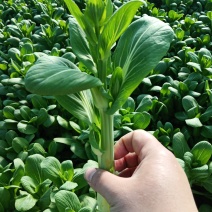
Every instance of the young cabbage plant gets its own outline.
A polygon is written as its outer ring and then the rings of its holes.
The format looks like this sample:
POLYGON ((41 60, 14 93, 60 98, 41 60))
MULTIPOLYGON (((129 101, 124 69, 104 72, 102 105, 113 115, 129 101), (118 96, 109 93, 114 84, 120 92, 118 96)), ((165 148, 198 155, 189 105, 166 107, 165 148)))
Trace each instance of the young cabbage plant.
MULTIPOLYGON (((158 19, 146 15, 132 22, 133 19, 139 7, 145 5, 145 1, 137 0, 129 1, 113 12, 113 5, 111 0, 87 0, 84 12, 82 12, 73 0, 64 0, 69 10, 73 17, 69 19, 70 44, 74 53, 77 57, 80 65, 78 66, 63 57, 47 56, 40 57, 35 64, 28 71, 25 77, 25 86, 30 92, 42 95, 48 95, 55 96, 56 100, 67 110, 76 117, 87 124, 90 131, 89 141, 91 145, 93 152, 97 155, 100 168, 113 172, 114 170, 114 160, 113 147, 114 143, 113 132, 113 115, 126 101, 133 91, 158 63, 168 50, 174 34, 171 28, 166 24, 158 19), (116 46, 115 50, 111 50, 116 46), (80 69, 83 65, 84 69, 80 69)), ((98 200, 98 206, 100 211, 109 211, 109 207, 104 199, 100 197, 98 200)))

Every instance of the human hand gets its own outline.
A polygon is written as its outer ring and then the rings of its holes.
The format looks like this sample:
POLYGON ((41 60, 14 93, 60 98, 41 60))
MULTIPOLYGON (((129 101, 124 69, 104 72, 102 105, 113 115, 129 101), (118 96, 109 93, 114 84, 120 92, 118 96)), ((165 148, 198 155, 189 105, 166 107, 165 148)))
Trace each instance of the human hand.
POLYGON ((192 194, 187 178, 183 170, 172 153, 160 144, 154 136, 142 130, 137 130, 122 137, 115 145, 115 168, 119 173, 119 177, 106 171, 98 169, 88 169, 85 174, 85 177, 92 188, 101 194, 107 200, 111 207, 111 212, 127 212, 131 211, 136 212, 149 212, 147 211, 156 212, 196 212, 197 210, 192 194))

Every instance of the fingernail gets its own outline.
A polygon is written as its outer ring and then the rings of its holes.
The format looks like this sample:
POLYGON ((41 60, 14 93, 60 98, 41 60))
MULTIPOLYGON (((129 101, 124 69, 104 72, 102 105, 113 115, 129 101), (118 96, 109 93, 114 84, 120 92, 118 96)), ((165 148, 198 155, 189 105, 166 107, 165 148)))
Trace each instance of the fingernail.
POLYGON ((96 170, 96 168, 88 168, 85 173, 85 177, 84 175, 85 178, 88 182, 89 184, 91 182, 94 174, 95 174, 96 170))

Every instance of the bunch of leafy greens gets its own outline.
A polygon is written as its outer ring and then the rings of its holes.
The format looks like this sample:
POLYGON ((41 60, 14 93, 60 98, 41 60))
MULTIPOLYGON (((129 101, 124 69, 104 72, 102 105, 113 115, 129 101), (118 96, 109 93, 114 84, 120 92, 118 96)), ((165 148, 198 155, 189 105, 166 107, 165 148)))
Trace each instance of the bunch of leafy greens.
MULTIPOLYGON (((68 65, 70 61, 82 72, 99 79, 104 77, 97 66, 105 67, 103 63, 97 62, 97 56, 100 60, 107 53, 102 51, 108 48, 107 42, 102 42, 109 37, 101 38, 102 45, 96 48, 97 53, 93 52, 95 48, 97 37, 93 42, 91 37, 97 32, 92 23, 94 12, 87 16, 87 23, 84 19, 87 2, 81 1, 75 1, 80 9, 78 14, 84 22, 80 23, 74 14, 70 15, 63 0, 10 0, 0 2, 0 141, 0 197, 0 211, 7 211, 78 211, 96 211, 96 195, 83 178, 84 170, 88 167, 97 167, 98 156, 101 152, 102 145, 101 136, 102 126, 99 110, 95 104, 95 96, 91 90, 98 90, 108 103, 106 113, 113 116, 114 129, 113 134, 115 140, 134 129, 145 129, 150 132, 166 147, 174 153, 188 177, 198 207, 200 212, 211 211, 212 175, 211 156, 212 152, 211 139, 212 113, 211 78, 212 58, 211 54, 212 46, 211 34, 212 28, 211 0, 201 0, 197 1, 163 0, 159 2, 154 0, 149 0, 137 7, 136 16, 132 19, 133 23, 140 19, 141 15, 146 14, 169 24, 172 28, 175 35, 168 52, 141 82, 133 92, 120 107, 115 100, 124 97, 125 92, 121 92, 120 86, 126 85, 127 81, 133 75, 124 75, 133 64, 127 62, 128 54, 122 54, 120 48, 120 63, 116 52, 122 37, 114 43, 108 55, 107 72, 106 83, 100 80, 101 85, 71 94, 54 96, 31 94, 26 90, 24 79, 26 74, 36 61, 43 60, 48 55, 58 60, 62 57, 68 65), (70 29, 84 32, 83 38, 71 37, 84 40, 88 44, 73 42, 69 36, 80 33, 70 33, 70 29), (117 107, 118 109, 115 113, 109 109, 117 107), (84 30, 93 30, 95 33, 89 31, 87 35, 84 30), (123 84, 123 76, 126 82, 123 84)), ((115 13, 111 17, 128 1, 115 0, 111 7, 115 13)), ((99 37, 107 23, 101 21, 99 37)), ((136 78, 143 71, 143 67, 136 70, 136 78)), ((106 14, 99 10, 101 15, 96 16, 103 20, 106 14)), ((137 47, 136 56, 144 50, 137 47)), ((155 47, 149 55, 154 59, 155 47)), ((122 36, 126 33, 130 34, 127 26, 122 36)), ((115 29, 121 30, 118 24, 115 29)), ((132 89, 129 83, 127 88, 132 89)), ((45 65, 43 72, 47 70, 45 65)), ((100 100, 96 102, 104 103, 100 100)))
MULTIPOLYGON (((69 19, 70 44, 75 54, 80 62, 84 67, 83 71, 73 63, 65 58, 50 56, 41 57, 28 71, 25 78, 25 86, 29 91, 37 94, 55 96, 56 100, 66 109, 78 118, 87 123, 90 131, 89 138, 93 151, 97 155, 100 168, 113 172, 114 168, 113 149, 114 142, 113 133, 113 115, 126 101, 135 88, 140 84, 142 80, 158 63, 168 50, 173 37, 173 31, 167 24, 155 18, 147 16, 142 17, 130 24, 138 8, 146 2, 134 0, 124 4, 113 13, 113 6, 110 0, 103 1, 97 0, 88 0, 83 14, 73 0, 65 0, 67 6, 74 18, 69 19), (110 51, 120 37, 114 52, 110 51)), ((103 198, 98 198, 99 211, 109 211, 109 207, 103 198)))

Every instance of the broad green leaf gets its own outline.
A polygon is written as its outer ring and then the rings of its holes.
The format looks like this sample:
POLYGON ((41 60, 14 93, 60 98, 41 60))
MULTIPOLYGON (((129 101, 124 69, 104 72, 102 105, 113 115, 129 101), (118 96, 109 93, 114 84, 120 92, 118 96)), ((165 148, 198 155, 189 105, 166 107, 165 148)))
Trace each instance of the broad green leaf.
POLYGON ((129 97, 128 97, 127 101, 123 104, 122 108, 126 110, 128 111, 126 112, 132 113, 130 112, 134 112, 135 108, 135 102, 133 98, 129 97))
POLYGON ((79 61, 80 61, 91 71, 95 74, 97 73, 96 67, 92 57, 90 53, 89 46, 88 42, 87 41, 85 32, 84 32, 75 20, 75 19, 71 18, 73 19, 69 19, 69 23, 70 25, 69 29, 70 35, 70 41, 73 51, 77 57, 79 61))
POLYGON ((60 188, 60 190, 64 190, 71 191, 77 187, 78 185, 78 184, 74 182, 66 181, 60 188))
POLYGON ((39 125, 43 124, 47 119, 48 117, 48 113, 46 109, 42 108, 41 108, 38 113, 37 116, 36 124, 39 125))
POLYGON ((99 123, 98 119, 94 110, 93 101, 93 99, 90 90, 85 90, 80 92, 79 93, 61 96, 56 96, 56 99, 60 105, 61 105, 70 113, 80 120, 87 123, 88 124, 95 123, 98 127, 99 123))
POLYGON ((81 207, 80 202, 76 194, 72 192, 64 190, 62 190, 58 192, 55 195, 55 200, 57 208, 58 208, 59 212, 64 212, 66 208, 73 209, 73 211, 79 211, 80 207, 81 207))
POLYGON ((32 178, 28 176, 23 176, 21 179, 21 183, 24 189, 31 194, 35 194, 36 192, 37 187, 39 186, 39 182, 35 179, 32 178))
POLYGON ((24 150, 27 150, 29 143, 29 141, 24 138, 20 137, 15 137, 17 138, 14 138, 12 142, 12 146, 15 152, 19 153, 20 152, 24 150))
POLYGON ((25 86, 30 92, 35 93, 41 95, 64 95, 74 93, 94 87, 103 85, 99 79, 80 71, 77 66, 76 66, 71 62, 67 59, 53 56, 46 56, 38 59, 34 66, 31 67, 28 71, 25 78, 25 86))
POLYGON ((94 211, 96 207, 96 199, 93 198, 87 195, 81 195, 79 198, 81 203, 81 207, 88 207, 92 209, 92 211, 94 211))
POLYGON ((203 126, 199 119, 200 118, 193 118, 191 119, 186 119, 185 121, 188 126, 196 128, 201 127, 203 126))
POLYGON ((89 23, 91 23, 93 27, 100 30, 101 32, 101 27, 106 23, 111 16, 113 12, 113 4, 111 0, 102 1, 96 0, 89 0, 87 3, 85 11, 84 15, 85 14, 84 18, 87 19, 88 19, 89 23))
POLYGON ((20 183, 21 178, 22 178, 25 173, 25 165, 21 159, 17 158, 13 161, 15 169, 15 170, 13 174, 13 178, 11 180, 13 185, 19 185, 20 183))
POLYGON ((34 154, 34 155, 29 156, 26 161, 25 168, 25 175, 29 176, 30 177, 36 181, 37 183, 41 183, 45 180, 41 166, 42 161, 45 159, 42 155, 38 154, 34 154))
POLYGON ((60 179, 62 173, 61 172, 61 165, 58 159, 54 157, 51 156, 46 158, 42 161, 41 166, 42 170, 47 178, 48 178, 56 184, 57 186, 62 184, 61 180, 60 179))
POLYGON ((87 156, 85 151, 84 146, 81 142, 76 140, 72 140, 72 142, 70 148, 73 153, 80 158, 85 159, 87 159, 87 156))
MULTIPOLYGON (((0 201, 0 203, 3 207, 5 210, 5 212, 8 207, 9 207, 10 203, 11 196, 9 191, 5 188, 4 187, 0 187, 0 198, 1 196, 0 201)), ((0 206, 0 210, 1 212, 1 208, 0 206)))
POLYGON ((184 154, 189 151, 190 151, 190 149, 184 136, 181 132, 177 132, 179 133, 174 134, 172 142, 172 146, 174 154, 177 158, 183 159, 184 154))
POLYGON ((3 109, 3 114, 5 118, 10 119, 14 119, 14 114, 15 108, 11 106, 5 106, 3 109))
POLYGON ((32 125, 25 122, 26 121, 22 121, 18 123, 17 127, 20 132, 25 134, 30 135, 36 133, 38 129, 32 125))
POLYGON ((106 7, 105 3, 109 1, 90 0, 88 2, 87 0, 86 8, 84 14, 85 18, 87 18, 93 27, 99 27, 101 26, 103 17, 102 17, 106 9, 106 7))
POLYGON ((145 129, 150 123, 151 119, 151 115, 148 113, 144 111, 145 112, 139 113, 141 112, 137 112, 133 117, 133 125, 134 129, 145 129))
POLYGON ((72 0, 64 0, 64 1, 66 4, 70 12, 76 19, 82 28, 84 29, 83 17, 84 15, 80 10, 76 3, 72 0))
POLYGON ((26 43, 22 46, 21 47, 21 55, 23 56, 24 55, 33 53, 33 48, 32 44, 28 43, 26 43))
POLYGON ((199 72, 203 72, 202 71, 201 67, 199 63, 192 62, 188 62, 187 65, 190 66, 196 70, 198 70, 199 72))
POLYGON ((31 119, 31 109, 27 106, 22 106, 20 109, 21 116, 22 116, 24 120, 28 120, 27 121, 31 119))
POLYGON ((193 154, 190 152, 186 152, 183 157, 184 160, 186 164, 188 164, 191 168, 194 158, 193 154))
POLYGON ((76 168, 74 169, 74 173, 73 182, 74 182, 78 184, 78 186, 75 190, 75 191, 80 189, 86 186, 87 184, 87 182, 84 177, 85 170, 80 168, 76 168))
POLYGON ((111 17, 105 25, 101 34, 100 40, 100 44, 102 48, 103 53, 109 51, 113 45, 117 40, 123 33, 127 28, 131 22, 136 12, 141 5, 146 3, 144 1, 132 0, 133 1, 129 1, 121 6, 111 17))
POLYGON ((149 111, 152 107, 153 103, 152 98, 153 100, 153 97, 149 95, 148 95, 144 97, 141 101, 136 109, 136 113, 137 112, 149 111))
POLYGON ((118 95, 115 101, 113 102, 111 107, 108 111, 109 114, 113 114, 118 109, 119 109, 134 90, 141 82, 143 78, 147 76, 151 70, 155 67, 168 50, 173 37, 173 32, 171 28, 166 24, 156 18, 150 17, 146 15, 131 24, 121 37, 115 50, 113 59, 114 67, 121 67, 123 70, 123 82, 118 95))
POLYGON ((193 154, 195 162, 199 163, 201 165, 205 165, 208 161, 210 158, 212 154, 212 146, 209 142, 205 141, 201 141, 199 142, 192 148, 191 153, 193 154))
POLYGON ((68 121, 65 120, 65 119, 58 115, 56 119, 57 119, 59 125, 66 129, 69 129, 69 125, 68 121))
POLYGON ((62 174, 65 178, 67 181, 71 181, 73 177, 74 173, 74 171, 73 164, 71 160, 65 160, 67 161, 63 161, 61 164, 61 168, 62 174))
POLYGON ((212 106, 209 106, 205 112, 200 116, 200 120, 201 122, 205 122, 209 120, 212 116, 212 106))
POLYGON ((73 0, 65 0, 65 2, 71 14, 74 16, 81 27, 86 33, 88 41, 93 44, 95 44, 97 42, 97 38, 95 32, 88 19, 80 10, 79 8, 73 0))
POLYGON ((182 102, 183 107, 185 111, 187 111, 192 108, 197 107, 198 107, 198 104, 194 97, 190 96, 186 95, 188 96, 183 97, 182 102))
POLYGON ((33 208, 38 200, 34 198, 31 194, 29 194, 26 192, 21 192, 23 193, 19 196, 17 198, 15 201, 15 206, 16 210, 21 211, 27 211, 33 208))
POLYGON ((211 134, 212 130, 212 126, 211 125, 209 126, 204 125, 202 128, 201 133, 201 135, 205 137, 206 138, 212 138, 212 132, 211 134))
POLYGON ((203 165, 199 167, 194 168, 190 171, 192 180, 197 181, 202 181, 208 178, 210 174, 208 169, 208 165, 204 164, 206 165, 203 165))
POLYGON ((41 96, 40 95, 32 94, 31 99, 32 103, 34 107, 34 108, 39 109, 43 108, 47 108, 48 104, 47 106, 47 101, 41 96))

